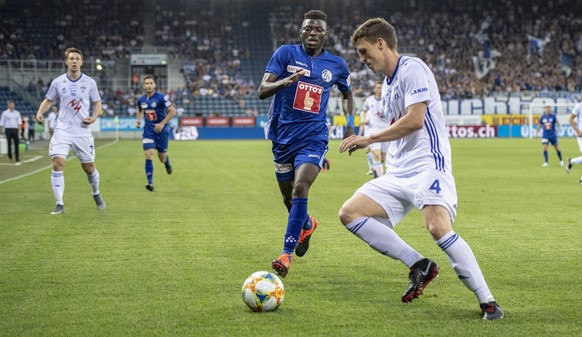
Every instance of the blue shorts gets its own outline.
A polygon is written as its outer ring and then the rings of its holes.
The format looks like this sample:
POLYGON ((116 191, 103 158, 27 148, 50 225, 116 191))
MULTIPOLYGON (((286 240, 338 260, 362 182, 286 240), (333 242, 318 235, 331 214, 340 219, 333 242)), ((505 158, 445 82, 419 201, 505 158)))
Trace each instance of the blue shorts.
POLYGON ((307 163, 311 163, 317 166, 321 169, 324 159, 324 157, 328 150, 328 144, 324 141, 309 141, 309 142, 293 144, 281 144, 273 143, 272 149, 274 156, 274 163, 277 181, 290 181, 294 180, 294 170, 303 164, 307 163))
POLYGON ((556 146, 558 145, 558 141, 557 136, 552 136, 554 137, 543 137, 542 140, 542 144, 544 144, 544 145, 549 143, 554 146, 556 146))
POLYGON ((159 152, 163 153, 167 152, 168 148, 168 135, 169 137, 168 129, 164 128, 162 132, 158 133, 149 133, 147 134, 144 132, 142 143, 143 149, 144 151, 152 149, 156 149, 159 152))

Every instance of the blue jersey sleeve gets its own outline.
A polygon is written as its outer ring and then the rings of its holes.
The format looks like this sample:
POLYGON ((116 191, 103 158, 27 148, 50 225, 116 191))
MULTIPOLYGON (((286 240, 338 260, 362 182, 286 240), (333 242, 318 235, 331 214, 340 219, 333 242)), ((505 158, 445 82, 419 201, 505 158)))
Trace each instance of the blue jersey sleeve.
POLYGON ((279 78, 286 70, 286 66, 288 63, 288 57, 289 53, 287 50, 287 45, 283 45, 276 50, 273 54, 266 67, 265 72, 271 73, 275 75, 279 78))

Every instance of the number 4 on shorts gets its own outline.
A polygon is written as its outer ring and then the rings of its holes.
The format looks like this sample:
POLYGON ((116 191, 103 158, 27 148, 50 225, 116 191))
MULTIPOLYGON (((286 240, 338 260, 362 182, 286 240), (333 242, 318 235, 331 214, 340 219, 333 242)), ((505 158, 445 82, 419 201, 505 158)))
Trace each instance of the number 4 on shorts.
POLYGON ((429 190, 434 190, 435 192, 435 193, 439 194, 441 190, 440 185, 440 183, 438 179, 435 179, 435 180, 430 187, 429 190))

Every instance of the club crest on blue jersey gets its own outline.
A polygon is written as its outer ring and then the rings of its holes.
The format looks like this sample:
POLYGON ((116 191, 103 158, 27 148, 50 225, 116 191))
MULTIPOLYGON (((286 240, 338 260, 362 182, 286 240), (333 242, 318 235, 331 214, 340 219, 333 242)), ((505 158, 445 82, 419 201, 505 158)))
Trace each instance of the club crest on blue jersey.
POLYGON ((332 79, 332 73, 328 69, 324 69, 322 72, 322 79, 326 82, 330 82, 332 79))

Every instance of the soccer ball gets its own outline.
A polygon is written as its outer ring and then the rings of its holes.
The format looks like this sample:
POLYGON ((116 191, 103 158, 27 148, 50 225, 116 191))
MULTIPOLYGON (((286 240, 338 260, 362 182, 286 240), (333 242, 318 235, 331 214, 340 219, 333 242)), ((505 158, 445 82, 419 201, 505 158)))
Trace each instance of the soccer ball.
POLYGON ((242 298, 246 305, 254 312, 261 312, 272 311, 278 308, 283 301, 285 293, 284 287, 280 278, 275 274, 265 271, 257 271, 246 279, 242 287, 242 298))

